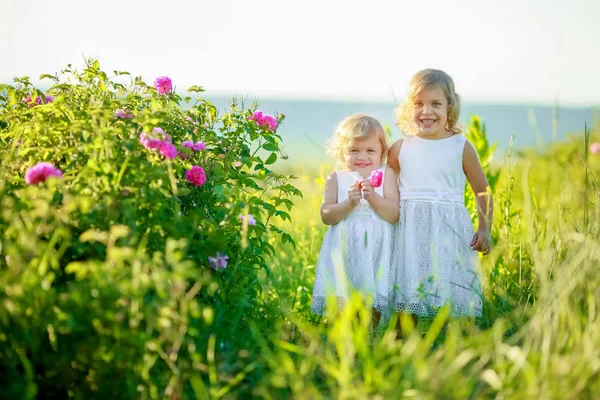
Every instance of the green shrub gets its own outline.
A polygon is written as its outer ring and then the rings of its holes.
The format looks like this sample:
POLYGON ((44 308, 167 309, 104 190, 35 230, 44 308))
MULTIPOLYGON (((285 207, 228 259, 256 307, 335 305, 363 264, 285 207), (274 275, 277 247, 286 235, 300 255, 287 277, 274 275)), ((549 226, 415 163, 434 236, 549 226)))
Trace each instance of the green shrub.
MULTIPOLYGON (((292 183, 293 177, 275 173, 270 166, 282 155, 280 135, 252 118, 256 105, 246 109, 234 99, 228 112, 220 115, 211 103, 200 98, 183 97, 173 92, 161 94, 138 78, 122 83, 127 73, 115 71, 112 78, 100 69, 98 61, 88 60, 81 73, 70 66, 56 76, 42 75, 54 83, 45 94, 34 88, 27 77, 15 79, 16 85, 0 85, 0 381, 1 390, 12 398, 50 397, 105 398, 156 398, 201 390, 208 381, 209 357, 216 347, 227 362, 220 364, 226 377, 249 372, 256 339, 272 322, 270 305, 261 299, 260 273, 268 270, 268 258, 273 255, 272 239, 294 242, 273 223, 288 219, 293 197, 301 194, 292 183), (157 127, 165 131, 180 154, 174 158, 165 157, 161 150, 150 150, 142 144, 157 127), (43 183, 27 185, 25 178, 27 170, 43 160, 62 170, 62 178, 50 177, 43 183), (206 182, 199 187, 186 180, 186 171, 200 166, 206 173, 206 182), (197 152, 181 145, 186 140, 202 141, 206 148, 197 152), (53 101, 45 101, 45 95, 55 96, 53 101), (242 351, 243 357, 227 357, 242 351)), ((187 93, 200 94, 203 88, 192 86, 187 93)))

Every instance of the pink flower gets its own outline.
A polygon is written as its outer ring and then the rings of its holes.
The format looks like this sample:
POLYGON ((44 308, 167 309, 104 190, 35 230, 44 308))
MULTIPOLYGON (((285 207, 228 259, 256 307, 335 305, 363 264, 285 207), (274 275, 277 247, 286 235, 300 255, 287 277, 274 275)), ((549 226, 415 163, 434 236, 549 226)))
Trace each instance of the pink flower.
POLYGON ((171 137, 167 134, 165 132, 162 128, 156 127, 153 130, 152 134, 147 133, 143 132, 140 135, 140 141, 146 148, 151 149, 160 149, 160 143, 163 142, 172 143, 171 137))
MULTIPOLYGON (((30 107, 32 107, 36 105, 36 104, 40 105, 44 102, 42 102, 42 97, 38 95, 36 98, 35 102, 32 101, 31 95, 28 95, 26 99, 25 98, 25 103, 30 107)), ((54 101, 55 97, 50 95, 45 95, 45 103, 49 103, 54 101)))
POLYGON ((252 117, 248 117, 249 120, 254 121, 260 126, 266 127, 270 132, 274 131, 277 127, 277 122, 276 118, 268 114, 264 114, 262 111, 258 110, 254 112, 252 117))
POLYGON ((153 139, 148 133, 142 132, 140 135, 140 143, 146 148, 150 150, 160 149, 159 148, 162 142, 162 140, 158 139, 153 139))
POLYGON ((267 114, 263 116, 263 126, 267 127, 268 130, 272 132, 277 128, 277 120, 272 116, 267 114))
POLYGON ((204 143, 200 141, 194 145, 192 149, 195 151, 201 151, 205 149, 206 147, 205 143, 204 143))
POLYGON ((195 145, 193 141, 189 140, 187 141, 182 142, 182 146, 190 149, 196 151, 200 151, 205 149, 207 147, 206 146, 203 142, 199 141, 195 145))
POLYGON ((197 186, 202 186, 206 181, 206 174, 203 168, 202 168, 198 166, 193 166, 191 170, 187 170, 185 173, 185 177, 192 185, 197 186))
POLYGON ((133 115, 128 113, 125 111, 121 109, 117 109, 114 114, 114 118, 119 119, 128 119, 133 117, 133 115))
POLYGON ((234 161, 232 164, 232 165, 234 168, 238 168, 238 167, 242 166, 242 162, 238 161, 234 161))
POLYGON ((229 258, 227 255, 221 255, 218 251, 215 258, 210 256, 208 258, 209 263, 214 269, 218 269, 219 267, 223 269, 227 267, 227 262, 229 258))
POLYGON ((142 132, 140 135, 140 143, 146 148, 150 150, 154 150, 159 148, 162 142, 161 140, 157 139, 153 139, 146 133, 142 132))
POLYGON ((170 78, 165 76, 162 76, 157 78, 154 82, 154 86, 158 92, 158 93, 162 95, 171 92, 172 88, 172 82, 170 78))
POLYGON ((165 141, 161 141, 163 142, 160 142, 159 148, 158 148, 162 155, 166 157, 166 158, 173 159, 177 157, 178 152, 174 145, 172 143, 165 141))
POLYGON ((181 158, 182 159, 187 159, 188 157, 188 155, 184 152, 182 151, 178 151, 177 156, 181 158))
POLYGON ((25 175, 25 179, 26 183, 30 185, 45 182, 47 178, 51 176, 62 177, 62 171, 59 169, 54 167, 51 163, 45 162, 40 162, 34 166, 28 169, 25 175))
POLYGON ((177 157, 178 152, 176 148, 172 143, 171 137, 161 128, 155 127, 153 130, 152 135, 143 131, 140 135, 140 143, 146 148, 150 150, 159 150, 164 157, 172 159, 177 157))
MULTIPOLYGON (((248 221, 248 225, 252 225, 252 226, 256 225, 256 221, 252 214, 248 214, 247 217, 248 221)), ((239 217, 243 223, 246 217, 244 214, 240 214, 239 217)))
POLYGON ((382 185, 383 179, 383 174, 381 170, 377 169, 377 170, 372 171, 370 177, 371 182, 374 187, 379 187, 382 185))
POLYGON ((263 112, 260 110, 258 110, 253 113, 253 116, 249 117, 248 116, 248 120, 258 122, 256 123, 260 125, 262 122, 263 116, 263 112))
POLYGON ((599 154, 600 152, 600 142, 595 142, 597 143, 592 143, 590 146, 590 152, 593 154, 599 154))

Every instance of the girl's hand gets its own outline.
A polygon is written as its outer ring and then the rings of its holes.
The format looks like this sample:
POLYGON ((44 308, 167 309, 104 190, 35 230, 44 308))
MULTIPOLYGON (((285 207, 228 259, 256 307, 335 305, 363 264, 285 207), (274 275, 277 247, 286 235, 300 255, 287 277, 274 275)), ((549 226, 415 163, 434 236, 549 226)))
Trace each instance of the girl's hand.
POLYGON ((483 253, 485 255, 489 254, 491 249, 491 237, 486 229, 478 229, 475 233, 471 242, 470 245, 474 251, 478 251, 483 253))
POLYGON ((364 179, 359 182, 361 188, 363 192, 363 196, 365 200, 370 201, 376 194, 374 190, 374 188, 370 179, 364 179))
POLYGON ((359 182, 355 182, 349 187, 348 192, 348 198, 352 207, 356 207, 360 202, 361 198, 362 200, 362 195, 359 182))

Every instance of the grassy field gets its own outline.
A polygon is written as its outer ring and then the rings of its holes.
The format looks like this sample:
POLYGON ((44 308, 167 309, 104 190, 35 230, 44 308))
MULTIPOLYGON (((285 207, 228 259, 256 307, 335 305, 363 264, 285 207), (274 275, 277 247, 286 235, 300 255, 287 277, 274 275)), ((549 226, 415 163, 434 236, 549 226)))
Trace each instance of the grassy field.
POLYGON ((331 165, 292 168, 304 197, 292 211, 292 221, 282 226, 293 233, 297 246, 278 245, 270 274, 264 277, 265 295, 278 302, 283 318, 279 350, 267 356, 272 364, 270 384, 298 397, 370 398, 598 398, 600 391, 600 245, 598 238, 600 231, 600 156, 585 151, 598 135, 593 133, 570 138, 567 143, 556 143, 546 148, 508 152, 504 160, 487 160, 487 175, 497 175, 494 191, 495 217, 492 235, 495 243, 492 253, 481 260, 485 300, 482 319, 449 321, 442 312, 434 321, 423 321, 402 340, 396 340, 393 328, 374 336, 369 328, 369 310, 363 308, 358 298, 337 320, 324 321, 310 313, 311 294, 319 248, 326 228, 321 222, 318 211, 324 187, 324 178, 332 169, 331 165))
MULTIPOLYGON (((509 152, 496 159, 481 119, 472 116, 465 133, 477 150, 494 196, 493 251, 480 261, 485 301, 482 318, 450 320, 444 308, 434 320, 422 320, 397 335, 394 320, 374 331, 370 310, 356 294, 334 318, 321 318, 310 312, 315 266, 326 226, 318 218, 325 178, 334 166, 291 162, 281 150, 282 138, 273 127, 265 126, 254 105, 247 109, 234 103, 224 115, 203 98, 192 99, 202 88, 189 87, 190 98, 159 90, 136 78, 128 87, 112 80, 95 60, 88 60, 83 71, 64 69, 65 77, 43 75, 56 83, 46 93, 36 90, 26 77, 16 80, 17 86, 0 85, 0 393, 8 398, 160 399, 164 398, 367 399, 408 398, 586 399, 600 397, 600 173, 599 130, 588 131, 542 147, 509 152), (32 172, 41 173, 45 161, 58 168, 61 176, 35 181, 32 172)), ((465 203, 475 219, 473 194, 466 190, 465 203)))

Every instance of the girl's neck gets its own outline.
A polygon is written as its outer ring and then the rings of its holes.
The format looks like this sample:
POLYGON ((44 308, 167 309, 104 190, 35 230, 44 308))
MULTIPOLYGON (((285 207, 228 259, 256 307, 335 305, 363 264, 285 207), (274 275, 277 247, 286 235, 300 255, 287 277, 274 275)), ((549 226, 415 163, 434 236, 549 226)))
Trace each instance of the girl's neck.
POLYGON ((422 135, 418 133, 414 135, 425 140, 441 140, 449 138, 455 135, 453 133, 448 131, 444 131, 444 132, 430 134, 426 135, 422 135))
POLYGON ((370 178, 369 177, 373 171, 380 169, 382 167, 381 165, 374 168, 373 168, 367 172, 365 171, 360 171, 355 169, 353 170, 346 167, 345 170, 351 173, 357 172, 355 173, 357 173, 364 179, 370 178))

